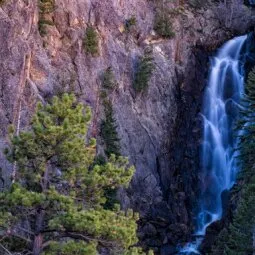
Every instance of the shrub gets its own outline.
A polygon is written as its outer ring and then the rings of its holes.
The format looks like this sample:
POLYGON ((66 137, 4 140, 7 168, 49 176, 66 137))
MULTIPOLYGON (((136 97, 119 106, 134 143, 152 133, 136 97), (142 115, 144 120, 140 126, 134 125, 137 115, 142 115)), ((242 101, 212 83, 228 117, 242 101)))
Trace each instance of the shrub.
POLYGON ((54 23, 48 14, 52 13, 54 11, 55 7, 55 1, 53 0, 39 0, 39 17, 38 26, 39 32, 42 37, 46 35, 47 33, 46 29, 48 25, 53 26, 54 24, 54 23))
POLYGON ((108 67, 103 74, 102 79, 102 84, 103 88, 108 89, 113 89, 117 87, 117 85, 118 85, 113 72, 111 67, 108 67))
POLYGON ((206 0, 189 0, 189 2, 188 2, 191 7, 198 9, 203 7, 209 2, 206 0))
POLYGON ((41 36, 45 36, 47 34, 47 30, 46 29, 47 25, 52 26, 55 24, 51 21, 49 20, 40 19, 38 22, 38 26, 39 32, 41 36))
POLYGON ((54 11, 55 5, 55 1, 53 0, 39 0, 39 6, 40 12, 45 14, 48 13, 52 13, 54 11))
POLYGON ((92 26, 88 26, 86 30, 85 36, 83 41, 83 45, 86 52, 87 53, 91 54, 93 56, 97 55, 99 51, 98 46, 98 36, 96 31, 92 26))
POLYGON ((133 16, 132 17, 127 20, 126 19, 125 25, 125 29, 126 31, 130 31, 131 27, 135 26, 137 21, 136 22, 136 18, 137 17, 133 16))
POLYGON ((156 14, 154 22, 154 29, 157 34, 162 37, 165 38, 169 39, 174 37, 175 35, 174 31, 173 33, 172 22, 170 18, 168 13, 166 13, 166 11, 162 10, 164 11, 158 11, 156 14))
POLYGON ((148 83, 152 75, 154 68, 153 58, 151 49, 147 49, 144 55, 139 61, 137 69, 135 73, 135 77, 134 79, 133 86, 136 92, 140 92, 144 90, 148 87, 148 83))

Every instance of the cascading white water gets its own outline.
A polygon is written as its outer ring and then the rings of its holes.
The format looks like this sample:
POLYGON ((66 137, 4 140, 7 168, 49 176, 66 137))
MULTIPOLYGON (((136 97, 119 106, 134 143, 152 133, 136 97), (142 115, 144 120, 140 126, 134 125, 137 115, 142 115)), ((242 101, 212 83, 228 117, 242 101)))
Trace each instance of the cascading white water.
POLYGON ((234 123, 238 113, 237 105, 243 92, 243 81, 244 79, 242 69, 239 61, 241 49, 247 37, 248 36, 241 36, 227 42, 219 51, 216 57, 213 58, 208 87, 205 94, 203 114, 204 122, 204 133, 202 149, 201 161, 203 169, 203 192, 201 202, 201 210, 198 217, 198 228, 196 234, 203 235, 208 225, 222 217, 222 200, 221 198, 222 192, 231 188, 235 181, 237 169, 236 164, 236 154, 233 149, 236 144, 236 136, 233 136, 234 123))
MULTIPOLYGON (((194 236, 201 236, 205 235, 206 228, 215 221, 221 219, 223 211, 222 200, 222 196, 223 192, 229 190, 234 184, 237 172, 236 157, 237 152, 233 150, 237 142, 237 138, 233 135, 234 123, 238 115, 237 105, 239 104, 240 98, 243 92, 244 81, 242 64, 239 62, 241 50, 248 36, 240 36, 229 41, 221 47, 214 58, 212 58, 208 86, 205 93, 204 100, 203 111, 204 129, 203 142, 201 150, 201 164, 203 176, 202 175, 203 183, 202 192, 199 204, 200 204, 199 212, 197 216, 197 228, 194 236)), ((180 251, 180 254, 199 254, 198 249, 202 239, 196 239, 195 243, 190 243, 180 251)))

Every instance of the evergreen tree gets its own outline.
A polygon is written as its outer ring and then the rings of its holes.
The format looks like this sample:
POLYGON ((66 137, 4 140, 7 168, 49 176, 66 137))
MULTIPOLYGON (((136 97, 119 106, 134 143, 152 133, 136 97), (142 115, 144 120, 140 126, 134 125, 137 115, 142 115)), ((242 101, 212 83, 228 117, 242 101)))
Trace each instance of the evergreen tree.
POLYGON ((220 233, 218 237, 217 238, 217 245, 214 246, 212 250, 212 255, 217 255, 221 254, 222 255, 226 255, 226 252, 225 251, 227 246, 226 246, 228 239, 228 231, 225 227, 220 233))
POLYGON ((101 128, 101 135, 105 143, 105 153, 109 158, 111 154, 115 154, 116 156, 120 156, 120 150, 118 134, 116 130, 117 126, 116 128, 115 120, 113 115, 113 111, 111 102, 107 99, 105 99, 104 102, 105 119, 102 121, 101 128))
POLYGON ((102 87, 106 90, 111 90, 115 89, 118 85, 118 84, 115 78, 113 71, 111 67, 108 67, 104 72, 102 76, 102 87))
POLYGON ((234 216, 234 220, 229 229, 229 239, 227 243, 226 254, 229 255, 252 255, 254 251, 255 247, 253 247, 253 235, 255 227, 255 67, 249 75, 245 93, 243 100, 241 114, 241 119, 239 125, 241 128, 242 133, 240 137, 239 147, 240 153, 239 157, 242 168, 240 178, 244 183, 244 187, 241 193, 241 197, 240 202, 234 216))
POLYGON ((253 255, 254 250, 253 243, 253 238, 255 222, 255 178, 252 179, 253 184, 248 184, 246 189, 245 187, 242 193, 241 200, 235 213, 233 221, 227 229, 223 229, 219 235, 216 244, 213 248, 212 255, 220 255, 218 254, 227 255, 253 255))
POLYGON ((128 185, 134 172, 133 167, 128 167, 128 162, 125 158, 112 155, 107 163, 99 165, 92 164, 95 158, 95 141, 91 140, 87 145, 85 141, 90 117, 90 110, 77 103, 73 95, 64 94, 62 98, 54 97, 52 103, 44 106, 39 103, 31 124, 31 128, 17 136, 10 132, 11 144, 6 153, 9 160, 17 165, 17 171, 13 177, 13 182, 10 187, 0 193, 0 225, 1 247, 6 254, 11 254, 7 251, 21 254, 68 255, 72 254, 81 255, 89 255, 98 254, 98 250, 103 247, 118 254, 142 254, 139 249, 128 249, 137 242, 136 232, 137 226, 135 221, 139 218, 131 210, 125 213, 117 206, 112 210, 107 210, 103 207, 106 201, 104 190, 128 185))
POLYGON ((175 35, 173 28, 172 21, 169 16, 170 15, 167 9, 163 7, 164 8, 161 8, 157 11, 154 22, 154 29, 158 35, 162 37, 162 38, 169 39, 173 38, 175 35))
POLYGON ((242 135, 240 137, 239 149, 241 152, 239 157, 241 162, 242 167, 242 171, 240 177, 240 178, 244 179, 248 179, 254 175, 254 167, 255 161, 254 163, 255 147, 255 68, 249 73, 245 94, 243 98, 242 108, 241 113, 241 119, 239 123, 239 127, 242 131, 242 135))
POLYGON ((91 56, 95 56, 98 55, 99 51, 99 42, 97 33, 94 27, 90 26, 88 26, 86 30, 84 39, 83 40, 83 46, 86 52, 87 53, 93 55, 91 56))
POLYGON ((254 243, 255 225, 255 67, 249 75, 245 93, 242 104, 241 117, 238 127, 241 131, 239 146, 240 154, 239 159, 242 170, 239 177, 240 183, 242 184, 240 194, 239 204, 235 212, 232 224, 229 226, 228 230, 224 229, 221 233, 213 250, 213 255, 223 254, 226 255, 253 255, 255 251, 254 243))
POLYGON ((135 78, 133 82, 133 87, 137 93, 141 92, 147 88, 148 86, 149 81, 153 73, 154 67, 155 67, 153 62, 154 60, 153 56, 152 55, 152 50, 149 48, 147 48, 144 55, 139 61, 137 69, 135 73, 135 78))

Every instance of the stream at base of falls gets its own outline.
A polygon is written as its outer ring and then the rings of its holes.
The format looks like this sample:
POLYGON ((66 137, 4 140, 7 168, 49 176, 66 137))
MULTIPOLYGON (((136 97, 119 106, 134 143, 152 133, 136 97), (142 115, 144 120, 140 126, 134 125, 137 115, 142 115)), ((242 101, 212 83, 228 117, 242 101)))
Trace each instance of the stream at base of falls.
POLYGON ((244 64, 241 60, 241 52, 248 36, 239 36, 225 43, 211 60, 211 67, 206 91, 204 97, 204 102, 201 115, 203 119, 203 141, 201 147, 201 155, 200 160, 201 164, 202 181, 201 194, 199 198, 199 205, 198 212, 196 216, 196 229, 194 235, 194 240, 189 243, 184 247, 180 249, 179 254, 200 254, 198 249, 203 240, 207 227, 212 223, 222 218, 223 210, 222 193, 230 190, 235 182, 237 171, 236 157, 238 152, 234 150, 237 143, 237 138, 234 132, 235 123, 238 117, 238 105, 244 89, 244 64))

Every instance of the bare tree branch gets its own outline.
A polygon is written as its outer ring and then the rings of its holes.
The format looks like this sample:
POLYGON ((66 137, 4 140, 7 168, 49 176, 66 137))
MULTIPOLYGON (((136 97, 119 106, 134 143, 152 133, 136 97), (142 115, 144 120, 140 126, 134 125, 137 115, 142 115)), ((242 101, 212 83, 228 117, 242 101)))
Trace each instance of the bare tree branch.
POLYGON ((9 250, 0 243, 0 247, 9 255, 13 255, 9 250))

